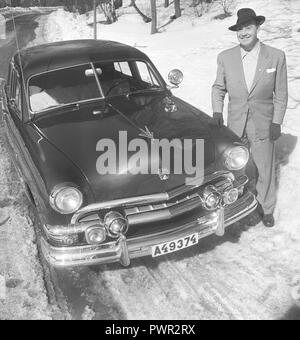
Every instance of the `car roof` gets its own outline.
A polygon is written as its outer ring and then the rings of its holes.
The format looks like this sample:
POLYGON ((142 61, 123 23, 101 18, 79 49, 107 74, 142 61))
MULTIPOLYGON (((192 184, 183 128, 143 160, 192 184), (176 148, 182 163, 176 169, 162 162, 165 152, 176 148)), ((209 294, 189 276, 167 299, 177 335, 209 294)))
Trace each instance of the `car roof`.
POLYGON ((20 58, 22 61, 22 70, 25 80, 29 79, 32 76, 41 73, 53 70, 82 64, 92 62, 97 62, 107 60, 137 59, 148 60, 150 59, 142 52, 135 48, 118 42, 105 40, 71 40, 40 45, 22 50, 14 56, 14 62, 17 67, 20 68, 20 58))

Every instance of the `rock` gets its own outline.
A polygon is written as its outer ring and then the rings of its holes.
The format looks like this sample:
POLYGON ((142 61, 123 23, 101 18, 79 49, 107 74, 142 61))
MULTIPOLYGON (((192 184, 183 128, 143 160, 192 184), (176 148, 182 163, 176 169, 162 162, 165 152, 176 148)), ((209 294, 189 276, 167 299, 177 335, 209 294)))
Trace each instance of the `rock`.
POLYGON ((23 281, 18 279, 10 279, 6 281, 6 287, 9 288, 13 289, 18 287, 19 286, 23 283, 23 281))

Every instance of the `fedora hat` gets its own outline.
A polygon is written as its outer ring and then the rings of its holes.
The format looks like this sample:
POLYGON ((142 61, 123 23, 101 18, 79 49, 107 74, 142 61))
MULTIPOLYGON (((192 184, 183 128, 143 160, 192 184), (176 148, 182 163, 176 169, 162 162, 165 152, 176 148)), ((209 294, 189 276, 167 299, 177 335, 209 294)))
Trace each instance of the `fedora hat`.
POLYGON ((228 28, 232 31, 237 31, 238 29, 241 25, 249 23, 249 22, 254 21, 259 25, 263 24, 265 21, 265 17, 263 16, 258 16, 256 15, 255 11, 250 8, 241 8, 237 13, 238 18, 236 24, 228 28))

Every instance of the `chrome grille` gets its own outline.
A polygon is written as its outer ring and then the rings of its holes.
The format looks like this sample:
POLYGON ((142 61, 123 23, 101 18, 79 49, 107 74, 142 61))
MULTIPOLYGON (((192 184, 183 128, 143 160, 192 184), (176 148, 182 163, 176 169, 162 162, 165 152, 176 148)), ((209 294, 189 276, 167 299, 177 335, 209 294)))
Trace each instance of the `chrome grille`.
MULTIPOLYGON (((183 214, 202 207, 202 198, 201 194, 205 186, 203 185, 197 188, 193 188, 189 191, 183 190, 178 190, 179 194, 173 198, 166 200, 163 202, 152 202, 149 204, 137 204, 137 203, 127 206, 128 205, 118 207, 128 220, 129 225, 134 225, 169 220, 183 214)), ((235 181, 231 173, 222 174, 218 177, 214 178, 209 184, 213 184, 216 189, 221 193, 233 187, 237 188, 242 187, 248 182, 247 176, 242 176, 235 181)), ((108 209, 101 209, 82 215, 78 220, 79 223, 84 223, 89 222, 92 220, 101 219, 107 210, 108 209)))
MULTIPOLYGON (((152 204, 140 206, 130 207, 124 209, 124 216, 128 219, 129 225, 133 225, 167 220, 183 214, 198 208, 202 207, 201 188, 195 192, 191 193, 180 198, 179 199, 171 200, 162 204, 152 204)), ((246 184, 248 180, 246 176, 242 176, 239 180, 233 181, 227 177, 223 177, 214 183, 213 184, 217 189, 221 193, 233 187, 237 188, 242 187, 246 184)))

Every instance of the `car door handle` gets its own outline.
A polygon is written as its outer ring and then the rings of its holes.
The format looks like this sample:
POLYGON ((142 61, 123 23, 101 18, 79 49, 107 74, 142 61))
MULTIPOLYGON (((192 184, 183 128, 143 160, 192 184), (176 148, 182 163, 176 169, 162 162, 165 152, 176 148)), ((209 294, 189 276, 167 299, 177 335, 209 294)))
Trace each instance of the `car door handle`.
POLYGON ((103 111, 99 110, 93 110, 93 115, 99 115, 103 113, 103 111))
POLYGON ((108 110, 106 109, 102 110, 93 110, 93 115, 100 115, 101 117, 101 118, 106 114, 108 113, 108 110))

